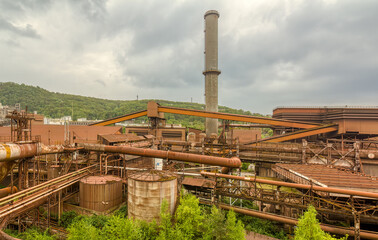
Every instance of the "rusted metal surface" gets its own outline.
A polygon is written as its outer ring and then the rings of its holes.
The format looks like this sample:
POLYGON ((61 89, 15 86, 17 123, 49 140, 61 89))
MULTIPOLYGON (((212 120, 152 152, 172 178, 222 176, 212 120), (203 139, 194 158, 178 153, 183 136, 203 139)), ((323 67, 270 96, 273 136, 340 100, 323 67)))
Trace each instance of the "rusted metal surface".
POLYGON ((60 153, 64 152, 64 147, 61 145, 55 145, 47 146, 42 144, 36 143, 29 143, 21 144, 9 143, 7 144, 0 144, 0 161, 10 161, 25 158, 33 157, 37 155, 60 153))
POLYGON ((90 176, 81 180, 80 183, 80 191, 79 195, 80 201, 80 206, 89 209, 101 212, 105 211, 119 205, 122 201, 122 179, 115 176, 105 175, 103 176, 90 176))
POLYGON ((233 168, 237 168, 241 166, 241 162, 240 159, 235 157, 231 158, 226 158, 210 156, 176 152, 148 149, 137 148, 124 146, 111 146, 96 144, 83 144, 84 149, 91 151, 95 151, 117 153, 121 153, 133 155, 152 157, 166 159, 170 159, 179 161, 190 162, 219 166, 221 166, 233 168))
POLYGON ((0 181, 2 181, 8 174, 15 165, 15 161, 8 161, 6 162, 0 162, 0 181))
POLYGON ((0 189, 0 199, 7 196, 12 193, 16 193, 17 191, 17 187, 15 186, 11 187, 8 187, 0 189))
MULTIPOLYGON (((215 112, 199 110, 179 108, 160 106, 158 106, 158 112, 167 113, 195 116, 210 118, 221 119, 235 121, 255 123, 274 125, 295 128, 312 128, 320 125, 319 124, 296 121, 260 117, 244 115, 232 114, 215 112)), ((147 110, 143 110, 145 111, 141 111, 117 117, 99 122, 90 125, 94 126, 104 126, 123 121, 147 115, 147 110)))
POLYGON ((279 107, 273 110, 273 118, 319 123, 331 122, 339 125, 339 134, 354 134, 358 138, 363 138, 367 135, 378 135, 378 126, 377 122, 378 118, 378 107, 334 107, 279 107))
MULTIPOLYGON (((267 213, 264 213, 257 211, 249 209, 243 209, 238 207, 234 207, 227 205, 223 204, 219 204, 219 207, 226 210, 232 210, 235 212, 255 217, 266 219, 271 221, 275 221, 280 222, 291 225, 297 225, 299 220, 290 218, 267 213)), ((322 224, 320 224, 321 229, 323 230, 331 233, 343 235, 347 234, 350 236, 354 236, 356 232, 352 229, 343 227, 338 227, 322 224)), ((361 238, 370 239, 378 239, 378 233, 374 232, 360 230, 360 236, 361 238)))
POLYGON ((42 204, 47 201, 49 196, 62 190, 70 186, 79 181, 83 178, 93 173, 92 171, 96 169, 96 165, 92 165, 59 177, 29 188, 10 195, 0 199, 0 219, 10 216, 15 217, 25 212, 42 204))
POLYGON ((353 195, 330 196, 331 193, 315 191, 314 188, 304 189, 300 191, 293 189, 282 187, 274 181, 270 183, 255 177, 251 177, 252 181, 239 180, 233 176, 227 175, 231 178, 224 178, 218 177, 214 179, 217 183, 212 192, 214 194, 211 199, 206 193, 205 189, 197 188, 194 194, 208 199, 213 202, 228 197, 235 199, 241 199, 255 202, 259 207, 260 211, 275 213, 294 218, 298 218, 307 209, 309 204, 313 205, 321 216, 325 216, 329 219, 345 221, 354 221, 356 216, 360 219, 362 223, 371 224, 377 224, 378 218, 376 199, 366 198, 353 195))
POLYGON ((230 168, 226 167, 222 167, 220 171, 222 174, 227 174, 232 170, 230 168))
POLYGON ((280 120, 272 118, 268 118, 252 116, 245 115, 231 114, 226 113, 212 112, 200 110, 189 109, 177 108, 171 107, 159 106, 159 112, 179 114, 186 115, 203 117, 221 119, 235 121, 255 123, 266 124, 296 128, 312 128, 320 125, 318 124, 310 123, 295 121, 284 120, 280 120))
POLYGON ((350 189, 369 192, 376 192, 378 197, 378 180, 374 177, 367 176, 360 174, 355 173, 348 171, 344 171, 337 168, 331 168, 324 165, 310 164, 312 165, 294 164, 275 164, 272 170, 280 175, 293 181, 299 183, 305 183, 310 184, 310 182, 317 185, 328 187, 333 187, 343 189, 350 189))
POLYGON ((118 143, 134 141, 141 141, 145 140, 145 138, 141 136, 137 136, 136 134, 99 134, 98 137, 99 142, 103 144, 118 143))
POLYGON ((30 143, 20 144, 11 143, 7 144, 0 144, 0 182, 7 176, 9 172, 13 167, 15 163, 15 160, 33 157, 39 155, 57 153, 64 152, 63 146, 46 146, 42 144, 38 143, 30 143))
POLYGON ((50 180, 58 177, 62 167, 59 165, 51 165, 47 170, 48 181, 49 180, 50 180))
POLYGON ((38 144, 39 148, 40 148, 38 153, 39 155, 50 154, 61 153, 65 151, 65 149, 63 145, 50 145, 38 144))
POLYGON ((245 181, 254 182, 279 186, 284 186, 293 188, 306 189, 310 189, 315 191, 319 191, 331 193, 336 193, 348 195, 365 197, 370 198, 378 199, 378 193, 373 192, 361 191, 350 190, 337 188, 316 186, 304 184, 292 183, 262 179, 238 176, 222 174, 219 173, 201 172, 201 175, 206 176, 219 177, 229 179, 233 179, 245 181))
POLYGON ((333 132, 338 130, 337 125, 333 124, 331 125, 326 125, 318 126, 311 128, 306 128, 306 129, 288 133, 258 140, 256 141, 244 143, 245 145, 252 144, 260 142, 282 142, 291 140, 295 139, 299 139, 302 138, 319 134, 333 132))
POLYGON ((211 180, 200 178, 202 179, 198 178, 185 177, 183 181, 182 182, 183 185, 188 185, 198 187, 210 188, 214 188, 216 184, 216 182, 211 180))
POLYGON ((171 174, 167 174, 163 172, 148 171, 146 172, 138 172, 130 175, 128 179, 128 214, 129 218, 141 219, 146 221, 159 220, 161 205, 164 200, 166 200, 168 204, 168 208, 171 214, 173 215, 177 200, 177 178, 171 174))
POLYGON ((10 161, 23 158, 32 157, 38 154, 38 145, 36 144, 16 144, 11 143, 7 144, 0 144, 0 161, 10 161))

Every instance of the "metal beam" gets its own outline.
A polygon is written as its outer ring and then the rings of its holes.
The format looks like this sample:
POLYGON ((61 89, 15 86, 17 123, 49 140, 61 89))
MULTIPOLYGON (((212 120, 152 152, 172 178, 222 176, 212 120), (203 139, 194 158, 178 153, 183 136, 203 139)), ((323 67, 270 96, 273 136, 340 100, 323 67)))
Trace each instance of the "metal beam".
POLYGON ((91 124, 88 126, 105 126, 120 122, 136 118, 147 115, 147 110, 143 110, 143 111, 136 112, 120 116, 102 121, 91 124))
POLYGON ((333 124, 331 125, 326 125, 309 128, 302 130, 300 130, 293 132, 285 134, 262 139, 256 141, 250 142, 243 144, 246 145, 261 142, 282 142, 297 139, 315 135, 325 133, 336 131, 338 130, 338 129, 337 125, 333 124))
POLYGON ((200 117, 211 118, 227 120, 243 122, 257 123, 262 124, 267 124, 271 125, 288 127, 295 128, 312 128, 316 127, 321 126, 320 124, 303 122, 277 119, 260 117, 245 115, 232 114, 226 113, 214 112, 199 110, 187 109, 171 107, 159 106, 158 108, 159 112, 178 114, 185 115, 196 116, 200 117))

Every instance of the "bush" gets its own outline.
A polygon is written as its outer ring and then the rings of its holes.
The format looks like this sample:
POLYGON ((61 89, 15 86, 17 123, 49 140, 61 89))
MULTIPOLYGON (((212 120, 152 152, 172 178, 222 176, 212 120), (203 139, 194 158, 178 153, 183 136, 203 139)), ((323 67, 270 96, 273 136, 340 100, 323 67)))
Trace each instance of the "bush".
POLYGON ((44 231, 34 227, 31 228, 27 229, 25 232, 19 233, 17 231, 13 231, 9 229, 5 229, 4 232, 9 235, 14 237, 17 238, 25 240, 54 240, 58 238, 49 234, 48 229, 44 231))
POLYGON ((100 235, 100 231, 89 223, 88 219, 84 218, 78 221, 75 221, 69 226, 67 230, 69 234, 67 239, 70 240, 94 240, 101 239, 100 235))
POLYGON ((109 217, 100 215, 89 217, 79 216, 74 219, 68 228, 68 240, 74 240, 99 239, 132 239, 157 239, 161 240, 170 239, 235 239, 244 239, 245 233, 242 222, 237 220, 234 211, 229 211, 226 218, 225 212, 213 206, 210 211, 207 211, 199 205, 199 200, 194 196, 190 194, 186 195, 182 194, 180 200, 180 204, 177 209, 175 216, 171 215, 167 201, 163 201, 161 208, 160 219, 159 225, 154 221, 150 223, 143 221, 129 219, 124 216, 121 211, 109 217))
MULTIPOLYGON (((307 210, 300 218, 296 230, 295 228, 295 233, 294 240, 337 240, 337 238, 335 238, 321 229, 320 224, 317 218, 316 219, 317 212, 315 208, 311 205, 310 205, 307 210)), ((343 238, 340 238, 340 240, 347 240, 348 236, 347 236, 343 238)))
POLYGON ((78 215, 76 212, 72 211, 66 211, 68 212, 63 212, 62 215, 61 219, 60 226, 64 226, 62 227, 67 228, 74 220, 78 215))

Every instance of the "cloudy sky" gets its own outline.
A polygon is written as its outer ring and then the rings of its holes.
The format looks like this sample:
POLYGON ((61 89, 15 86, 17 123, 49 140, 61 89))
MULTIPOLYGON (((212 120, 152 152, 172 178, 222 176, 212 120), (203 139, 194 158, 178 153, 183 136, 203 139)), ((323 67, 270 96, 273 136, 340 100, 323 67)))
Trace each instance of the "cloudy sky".
POLYGON ((204 22, 203 15, 209 8, 220 11, 219 28, 219 68, 222 72, 219 78, 219 104, 260 113, 271 113, 276 106, 349 105, 378 105, 378 0, 305 0, 301 1, 279 0, 242 0, 234 1, 209 0, 161 0, 157 1, 93 0, 22 0, 0 0, 0 82, 11 81, 41 87, 52 91, 111 99, 144 99, 153 98, 204 103, 204 77, 202 73, 204 66, 204 22))

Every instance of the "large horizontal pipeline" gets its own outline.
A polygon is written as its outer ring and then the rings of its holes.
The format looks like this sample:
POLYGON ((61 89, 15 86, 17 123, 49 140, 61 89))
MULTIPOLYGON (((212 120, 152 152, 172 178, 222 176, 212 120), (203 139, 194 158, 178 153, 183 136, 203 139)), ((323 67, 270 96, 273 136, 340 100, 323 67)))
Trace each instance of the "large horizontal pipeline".
POLYGON ((0 161, 9 161, 24 158, 32 157, 38 154, 38 144, 16 144, 10 143, 8 144, 0 144, 0 161))
POLYGON ((312 185, 301 184, 293 183, 278 181, 254 178, 237 176, 217 173, 205 172, 201 171, 201 175, 205 176, 218 177, 230 179, 240 180, 244 181, 255 182, 266 184, 296 188, 302 189, 319 191, 332 193, 336 193, 354 196, 358 196, 378 199, 378 193, 369 192, 352 190, 343 189, 327 187, 323 187, 312 185))
MULTIPOLYGON (((238 208, 239 207, 232 207, 228 205, 223 204, 219 204, 219 207, 226 210, 232 210, 235 212, 255 217, 260 218, 266 219, 271 221, 275 221, 291 225, 296 225, 298 224, 298 220, 286 217, 279 216, 271 214, 261 212, 254 210, 238 208)), ((354 236, 355 234, 354 230, 342 227, 334 227, 329 225, 321 224, 320 225, 321 229, 327 232, 343 235, 347 234, 350 236, 354 236)), ((360 233, 360 237, 366 239, 378 239, 378 233, 375 233, 361 230, 360 233)))
POLYGON ((240 159, 235 157, 231 158, 215 157, 213 156, 201 155, 186 153, 167 151, 158 150, 141 148, 130 147, 124 146, 112 146, 97 144, 80 144, 85 150, 94 151, 114 153, 118 153, 134 155, 167 159, 204 164, 218 166, 234 168, 238 168, 242 165, 240 159))
POLYGON ((54 145, 50 146, 46 146, 42 144, 38 143, 29 143, 21 144, 9 143, 7 144, 0 144, 0 162, 17 160, 18 159, 33 157, 39 155, 58 153, 64 152, 64 147, 60 145, 56 146, 54 145))

